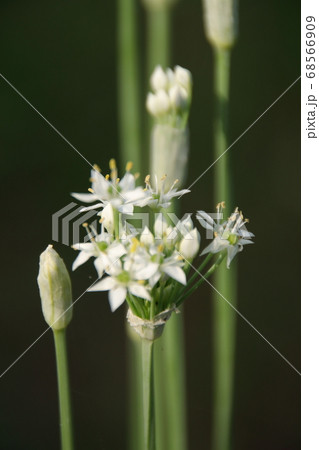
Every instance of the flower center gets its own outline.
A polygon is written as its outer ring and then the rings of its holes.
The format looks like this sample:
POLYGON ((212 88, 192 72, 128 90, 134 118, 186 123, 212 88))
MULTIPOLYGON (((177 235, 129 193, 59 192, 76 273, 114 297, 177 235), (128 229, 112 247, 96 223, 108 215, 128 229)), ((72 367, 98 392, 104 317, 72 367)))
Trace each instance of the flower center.
POLYGON ((228 238, 228 240, 231 245, 235 245, 238 241, 238 236, 234 234, 230 234, 228 238))
POLYGON ((120 283, 127 284, 130 282, 130 275, 127 271, 123 271, 122 273, 117 276, 117 278, 120 283))
POLYGON ((107 248, 107 243, 105 242, 98 242, 96 243, 100 251, 105 251, 107 248))

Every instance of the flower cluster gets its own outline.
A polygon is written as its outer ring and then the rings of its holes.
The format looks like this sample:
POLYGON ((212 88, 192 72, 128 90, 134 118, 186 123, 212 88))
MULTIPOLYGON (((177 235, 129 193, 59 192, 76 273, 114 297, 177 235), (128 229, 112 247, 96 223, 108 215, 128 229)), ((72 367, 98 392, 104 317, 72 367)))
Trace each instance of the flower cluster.
MULTIPOLYGON (((164 177, 152 187, 149 175, 145 180, 145 188, 135 186, 135 178, 130 172, 132 165, 128 164, 126 173, 120 181, 114 173, 116 169, 115 161, 111 160, 111 175, 104 178, 96 168, 92 174, 92 187, 89 194, 72 194, 79 199, 87 202, 100 201, 92 207, 103 209, 99 212, 101 228, 99 233, 91 226, 85 224, 89 242, 78 243, 73 246, 79 253, 73 264, 73 271, 92 257, 99 279, 89 291, 108 291, 110 304, 113 312, 126 301, 134 316, 149 321, 166 311, 170 311, 180 304, 190 290, 197 275, 196 271, 187 283, 187 275, 192 266, 192 262, 199 252, 200 242, 200 235, 189 214, 183 219, 173 223, 167 210, 173 197, 185 194, 188 190, 177 190, 175 182, 166 192, 164 177), (151 225, 144 226, 139 230, 130 223, 135 206, 148 207, 147 217, 151 225)), ((227 266, 244 245, 252 243, 253 234, 247 231, 245 226, 247 222, 238 209, 224 222, 219 217, 224 206, 221 202, 217 207, 217 221, 204 211, 198 211, 197 216, 200 223, 212 233, 213 240, 201 253, 211 255, 218 253, 227 257, 227 266)), ((212 265, 206 274, 212 273, 212 265)), ((210 258, 206 258, 207 264, 210 258)))
POLYGON ((170 125, 177 128, 184 128, 186 125, 191 101, 192 85, 192 77, 190 72, 186 69, 179 66, 175 66, 174 71, 169 68, 164 71, 161 66, 157 66, 152 75, 150 81, 153 92, 148 93, 146 102, 146 106, 151 115, 154 116, 158 123, 170 125))

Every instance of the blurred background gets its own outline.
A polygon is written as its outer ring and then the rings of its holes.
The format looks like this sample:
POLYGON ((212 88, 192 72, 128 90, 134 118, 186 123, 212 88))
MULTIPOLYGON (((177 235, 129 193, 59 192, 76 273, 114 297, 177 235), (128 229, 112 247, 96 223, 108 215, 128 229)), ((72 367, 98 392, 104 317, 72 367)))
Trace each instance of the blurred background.
MULTIPOLYGON (((116 1, 80 0, 67 2, 47 0, 12 1, 0 0, 0 29, 1 73, 92 163, 98 163, 105 173, 109 158, 118 156, 116 25, 116 1)), ((250 230, 256 234, 255 245, 246 249, 239 257, 239 310, 299 371, 300 367, 299 239, 300 233, 300 162, 299 158, 300 128, 300 86, 299 81, 229 151, 233 170, 236 202, 250 219, 250 230)), ((1 373, 45 331, 36 281, 39 255, 51 241, 51 215, 72 201, 69 192, 86 192, 90 166, 48 126, 14 91, 4 80, 0 78, 0 132, 3 230, 1 268, 2 281, 0 331, 1 373)), ((125 449, 127 438, 127 346, 125 328, 125 307, 111 314, 106 293, 84 294, 75 306, 73 320, 68 329, 68 338, 77 449, 125 449)), ((230 142, 236 139, 300 74, 299 41, 300 3, 296 0, 268 0, 264 2, 240 1, 240 35, 232 57, 230 142)), ((238 316, 233 441, 235 450, 250 449, 294 450, 300 448, 300 376, 238 316)), ((53 339, 50 330, 0 379, 1 405, 1 425, 0 448, 8 450, 54 450, 59 448, 58 402, 53 339)), ((180 0, 174 9, 173 26, 173 62, 189 69, 193 73, 194 87, 190 123, 191 143, 188 182, 192 182, 211 162, 212 66, 211 49, 204 36, 201 0, 180 0)), ((211 414, 210 319, 211 295, 209 285, 202 287, 187 303, 184 310, 187 359, 188 426, 190 450, 209 449, 211 414)), ((183 198, 183 211, 212 210, 219 199, 211 199, 214 166, 192 189, 192 193, 183 198)), ((95 278, 94 265, 86 264, 72 274, 75 300, 95 278)), ((75 255, 72 249, 56 242, 55 247, 70 268, 75 255)), ((140 46, 142 58, 145 50, 145 13, 139 5, 140 46)), ((148 90, 144 78, 144 94, 148 90)))

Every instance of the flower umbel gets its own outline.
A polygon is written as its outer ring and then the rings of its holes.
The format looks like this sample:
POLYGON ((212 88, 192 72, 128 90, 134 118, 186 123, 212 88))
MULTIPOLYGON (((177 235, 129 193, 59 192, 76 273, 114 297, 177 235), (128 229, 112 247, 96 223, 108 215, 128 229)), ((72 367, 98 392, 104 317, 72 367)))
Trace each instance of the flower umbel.
POLYGON ((216 208, 218 217, 216 221, 204 211, 198 211, 197 218, 204 228, 213 231, 214 235, 213 241, 205 248, 201 254, 202 255, 209 253, 213 253, 214 254, 227 249, 227 267, 229 268, 231 262, 237 253, 243 250, 243 246, 247 244, 254 244, 251 240, 254 234, 246 230, 246 223, 248 223, 248 219, 244 219, 242 212, 236 208, 227 221, 221 222, 220 217, 225 206, 224 202, 218 204, 216 208))

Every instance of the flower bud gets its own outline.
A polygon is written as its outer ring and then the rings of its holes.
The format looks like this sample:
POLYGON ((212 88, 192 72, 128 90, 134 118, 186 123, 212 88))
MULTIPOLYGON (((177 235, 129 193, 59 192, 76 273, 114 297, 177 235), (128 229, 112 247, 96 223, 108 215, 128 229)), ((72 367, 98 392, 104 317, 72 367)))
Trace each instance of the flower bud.
POLYGON ((147 226, 145 226, 142 233, 141 234, 140 238, 140 242, 145 245, 148 246, 152 245, 154 242, 154 237, 153 235, 147 226))
POLYGON ((168 78, 166 74, 160 65, 157 65, 155 69, 151 76, 150 81, 151 86, 154 91, 157 91, 163 89, 165 90, 167 86, 168 82, 168 78))
POLYGON ((40 256, 40 265, 39 274, 37 279, 40 292, 41 301, 43 314, 46 321, 51 328, 55 330, 60 330, 66 328, 72 318, 72 302, 71 281, 65 265, 63 261, 50 244, 45 251, 40 256))
POLYGON ((165 233, 166 233, 169 227, 169 225, 166 219, 162 213, 158 213, 157 215, 156 213, 156 217, 154 225, 154 232, 156 237, 158 238, 162 238, 164 234, 165 233))
POLYGON ((192 260, 197 254, 199 250, 200 244, 200 235, 197 229, 195 228, 185 235, 181 241, 180 246, 180 252, 185 259, 188 260, 192 260))
POLYGON ((186 178, 186 173, 189 149, 189 135, 188 128, 183 129, 179 129, 166 125, 157 124, 153 128, 151 138, 151 177, 154 179, 156 175, 158 180, 160 180, 164 174, 167 175, 165 186, 169 189, 176 179, 178 179, 180 188, 183 184, 183 182, 186 178))
POLYGON ((113 208, 111 203, 108 203, 104 208, 100 214, 101 218, 101 220, 105 229, 111 234, 114 232, 114 215, 113 208))
POLYGON ((192 76, 190 71, 182 67, 177 65, 174 70, 175 76, 175 80, 179 85, 185 89, 187 93, 191 93, 192 80, 192 76))
POLYGON ((232 47, 237 36, 238 22, 238 4, 237 0, 203 0, 204 8, 204 18, 206 34, 208 41, 217 47, 226 48, 232 47))
POLYGON ((183 110, 187 109, 188 103, 188 97, 186 89, 177 84, 175 85, 169 89, 169 96, 172 108, 178 110, 183 110))

